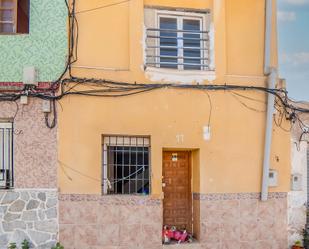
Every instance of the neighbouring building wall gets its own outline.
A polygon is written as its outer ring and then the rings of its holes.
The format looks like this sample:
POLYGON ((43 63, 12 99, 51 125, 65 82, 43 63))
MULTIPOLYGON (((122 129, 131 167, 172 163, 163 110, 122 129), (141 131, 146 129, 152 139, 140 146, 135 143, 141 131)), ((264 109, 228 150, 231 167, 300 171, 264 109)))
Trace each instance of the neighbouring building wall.
POLYGON ((13 142, 14 174, 14 188, 9 190, 0 189, 0 249, 6 249, 9 242, 16 242, 18 246, 25 238, 36 248, 49 248, 58 240, 58 213, 57 174, 57 144, 56 129, 50 129, 46 127, 44 114, 41 110, 42 106, 42 100, 34 99, 29 99, 28 105, 22 105, 17 102, 0 102, 0 119, 12 119, 14 127, 13 142))
MULTIPOLYGON (((298 125, 292 129, 291 138, 291 183, 290 190, 288 194, 288 221, 289 243, 291 245, 297 240, 302 240, 303 236, 303 230, 306 224, 308 208, 308 165, 309 167, 308 154, 309 150, 308 144, 309 138, 308 134, 302 134, 304 131, 301 130, 298 125), (298 189, 293 191, 292 180, 293 176, 300 177, 301 183, 298 189)), ((309 124, 309 115, 303 114, 301 117, 304 124, 307 125, 309 124)), ((308 103, 303 102, 298 104, 301 107, 305 108, 309 106, 308 103)))
MULTIPOLYGON (((42 110, 42 100, 28 98, 28 104, 22 105, 19 100, 15 102, 0 102, 0 120, 9 120, 13 122, 13 148, 14 188, 9 190, 0 189, 0 249, 6 249, 8 243, 15 242, 19 248, 22 241, 26 239, 32 244, 33 248, 50 248, 58 239, 58 204, 57 181, 57 127, 53 129, 47 128, 42 110)), ((47 88, 50 81, 56 80, 64 70, 67 53, 67 10, 64 0, 30 0, 30 34, 0 34, 0 90, 23 90, 23 70, 24 66, 35 66, 38 72, 38 79, 40 88, 47 88)))
POLYGON ((294 139, 291 147, 292 152, 291 159, 292 160, 291 165, 292 168, 291 173, 291 178, 295 173, 301 176, 302 185, 300 190, 296 191, 291 190, 288 194, 288 223, 289 241, 289 245, 292 245, 295 241, 300 240, 303 238, 302 234, 305 227, 306 221, 307 199, 307 148, 308 150, 307 142, 302 142, 300 143, 294 139))
POLYGON ((39 188, 43 189, 48 188, 54 189, 57 188, 57 170, 55 167, 57 164, 57 133, 56 129, 50 129, 46 127, 44 114, 42 111, 42 100, 36 99, 28 99, 28 105, 20 105, 19 101, 13 102, 0 102, 0 117, 3 119, 11 119, 14 127, 14 135, 13 133, 14 143, 13 159, 14 167, 14 187, 18 189, 31 188, 35 189, 39 188))
POLYGON ((22 82, 23 72, 23 66, 35 66, 38 71, 38 81, 52 81, 57 79, 64 69, 67 52, 67 29, 66 20, 67 10, 64 0, 30 0, 30 29, 29 34, 22 34, 10 35, 0 34, 0 82, 22 82))
POLYGON ((0 191, 0 249, 6 249, 9 243, 15 242, 19 248, 24 239, 31 243, 32 248, 39 248, 43 249, 50 248, 55 244, 58 239, 58 195, 56 189, 32 189, 30 190, 17 189, 10 191, 0 191))

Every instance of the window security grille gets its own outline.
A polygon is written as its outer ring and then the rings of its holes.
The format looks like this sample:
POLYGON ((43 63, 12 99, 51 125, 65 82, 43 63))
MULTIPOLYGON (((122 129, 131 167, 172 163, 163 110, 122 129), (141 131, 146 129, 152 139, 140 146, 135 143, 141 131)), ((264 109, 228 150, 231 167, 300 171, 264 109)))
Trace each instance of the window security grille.
POLYGON ((146 66, 184 70, 209 70, 209 32, 206 28, 204 17, 202 14, 189 16, 190 15, 183 16, 177 15, 177 12, 171 11, 167 11, 162 14, 158 13, 157 28, 147 28, 146 43, 146 66))
POLYGON ((8 188, 13 187, 13 130, 12 123, 7 122, 4 122, 0 123, 0 188, 8 188))
POLYGON ((150 141, 149 137, 116 136, 104 136, 103 151, 103 194, 142 194, 147 195, 150 191, 150 165, 149 161, 150 153, 150 141))

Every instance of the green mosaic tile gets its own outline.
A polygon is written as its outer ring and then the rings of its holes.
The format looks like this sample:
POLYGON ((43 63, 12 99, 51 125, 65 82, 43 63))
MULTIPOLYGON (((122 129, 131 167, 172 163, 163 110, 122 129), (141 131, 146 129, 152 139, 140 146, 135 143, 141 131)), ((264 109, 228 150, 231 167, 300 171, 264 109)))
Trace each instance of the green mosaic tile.
POLYGON ((64 0, 30 0, 30 34, 14 35, 0 35, 0 82, 22 82, 23 66, 35 66, 38 70, 39 73, 38 78, 39 81, 51 81, 57 79, 58 77, 64 69, 67 55, 67 10, 64 0))

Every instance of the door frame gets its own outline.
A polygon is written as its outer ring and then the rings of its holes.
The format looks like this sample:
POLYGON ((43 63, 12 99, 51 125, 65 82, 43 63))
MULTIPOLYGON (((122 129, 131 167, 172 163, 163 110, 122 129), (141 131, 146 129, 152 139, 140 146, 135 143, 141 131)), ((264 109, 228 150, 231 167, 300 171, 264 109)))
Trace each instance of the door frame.
POLYGON ((162 207, 162 221, 164 226, 164 196, 164 189, 163 185, 164 175, 163 163, 164 157, 164 153, 177 153, 184 152, 188 153, 188 172, 189 188, 189 192, 188 201, 189 209, 190 213, 189 222, 190 229, 186 229, 192 234, 193 234, 193 222, 194 224, 193 217, 193 205, 192 180, 192 154, 191 150, 185 149, 164 149, 162 153, 162 178, 162 183, 161 181, 162 187, 163 198, 162 207))

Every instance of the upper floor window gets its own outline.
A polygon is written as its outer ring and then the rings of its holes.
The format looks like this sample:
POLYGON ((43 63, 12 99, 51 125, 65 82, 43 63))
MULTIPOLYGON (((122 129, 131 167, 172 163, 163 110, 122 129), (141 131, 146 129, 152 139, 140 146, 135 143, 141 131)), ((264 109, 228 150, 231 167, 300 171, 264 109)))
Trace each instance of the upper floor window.
POLYGON ((13 124, 10 122, 0 122, 0 188, 8 188, 13 187, 13 124))
POLYGON ((150 191, 150 157, 149 159, 150 151, 150 138, 138 136, 139 137, 127 136, 104 136, 103 141, 104 141, 103 148, 103 194, 137 194, 148 195, 150 191))
POLYGON ((29 0, 0 0, 0 33, 8 34, 21 33, 29 33, 29 0))
POLYGON ((155 21, 147 20, 150 17, 146 17, 146 26, 147 30, 146 43, 146 66, 164 68, 183 70, 209 70, 209 30, 206 13, 184 12, 161 10, 155 10, 155 21))

